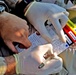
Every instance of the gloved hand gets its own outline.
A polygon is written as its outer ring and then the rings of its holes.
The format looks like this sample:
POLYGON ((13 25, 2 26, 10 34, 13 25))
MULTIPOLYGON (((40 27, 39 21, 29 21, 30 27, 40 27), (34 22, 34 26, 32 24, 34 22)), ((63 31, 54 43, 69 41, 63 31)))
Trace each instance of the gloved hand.
POLYGON ((26 13, 25 11, 25 15, 28 19, 30 23, 34 26, 44 39, 48 41, 49 42, 53 41, 52 40, 50 35, 46 29, 45 25, 44 24, 46 20, 49 20, 53 25, 56 30, 57 33, 61 40, 64 42, 66 41, 66 39, 64 35, 63 29, 61 29, 65 26, 68 19, 68 16, 69 14, 64 8, 60 7, 57 5, 49 3, 45 3, 36 2, 32 3, 31 2, 30 6, 27 10, 27 12, 25 7, 25 9, 26 13))
POLYGON ((2 12, 4 13, 0 14, 0 35, 3 39, 5 43, 13 52, 17 52, 17 51, 14 45, 13 46, 13 42, 17 42, 22 44, 23 45, 27 48, 31 46, 31 43, 28 38, 29 33, 28 26, 25 20, 23 20, 20 18, 12 14, 6 12, 2 12))
POLYGON ((31 50, 29 49, 30 50, 25 50, 19 53, 20 54, 15 54, 14 56, 16 60, 16 70, 17 74, 21 73, 19 74, 32 75, 46 75, 55 73, 59 72, 62 68, 62 59, 59 57, 55 55, 53 55, 52 46, 51 44, 47 44, 45 45, 41 45, 36 48, 35 48, 31 50), (48 50, 50 54, 50 57, 53 59, 48 60, 42 68, 40 70, 38 67, 41 63, 45 61, 45 58, 43 56, 47 57, 47 55, 45 54, 48 50))
POLYGON ((65 8, 66 7, 66 3, 65 5, 64 0, 56 0, 55 4, 56 4, 60 6, 65 8))
POLYGON ((41 2, 52 3, 54 3, 60 6, 65 8, 66 4, 65 5, 64 0, 41 0, 41 2))

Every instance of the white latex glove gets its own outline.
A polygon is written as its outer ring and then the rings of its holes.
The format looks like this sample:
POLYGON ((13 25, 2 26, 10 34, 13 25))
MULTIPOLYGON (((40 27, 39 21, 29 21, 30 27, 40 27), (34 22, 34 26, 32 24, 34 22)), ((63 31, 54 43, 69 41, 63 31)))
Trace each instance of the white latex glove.
POLYGON ((55 4, 56 4, 60 6, 65 8, 66 4, 65 5, 64 0, 56 0, 55 4))
POLYGON ((62 59, 59 57, 55 55, 56 56, 53 56, 52 45, 50 44, 45 44, 47 45, 42 45, 34 49, 30 50, 25 50, 21 52, 18 54, 14 55, 16 60, 16 64, 17 62, 16 67, 16 71, 18 75, 20 72, 20 74, 31 75, 46 75, 50 74, 57 73, 62 69, 62 59), (44 63, 45 58, 43 56, 49 49, 50 52, 48 53, 51 53, 53 57, 52 58, 54 59, 49 60, 45 65, 43 68, 39 69, 38 67, 43 61, 44 63))
POLYGON ((65 5, 64 0, 41 0, 41 2, 52 3, 53 3, 65 8, 66 4, 65 5))
POLYGON ((44 3, 40 2, 42 3, 38 2, 34 2, 33 5, 32 3, 26 12, 25 15, 28 19, 30 23, 34 26, 44 39, 48 41, 49 42, 53 41, 52 40, 51 37, 46 29, 45 25, 44 24, 46 20, 48 20, 52 23, 55 28, 58 35, 63 42, 65 42, 66 41, 62 27, 63 28, 65 26, 68 19, 68 16, 69 14, 64 8, 60 7, 57 5, 49 3, 44 3), (60 19, 61 23, 59 21, 60 19))

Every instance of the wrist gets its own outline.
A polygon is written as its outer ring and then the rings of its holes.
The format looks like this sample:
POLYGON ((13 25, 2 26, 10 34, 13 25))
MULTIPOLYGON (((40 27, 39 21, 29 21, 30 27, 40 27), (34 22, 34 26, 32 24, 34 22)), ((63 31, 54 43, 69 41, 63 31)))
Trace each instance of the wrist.
POLYGON ((7 64, 7 68, 5 74, 9 74, 7 75, 11 74, 15 74, 16 73, 16 69, 14 68, 16 68, 16 64, 15 59, 13 56, 8 56, 10 57, 5 57, 5 60, 7 64))
POLYGON ((0 75, 4 75, 6 71, 7 67, 5 59, 2 57, 0 57, 0 75))
POLYGON ((25 12, 24 11, 26 7, 29 7, 27 6, 31 4, 30 3, 34 2, 30 0, 19 0, 16 4, 15 11, 14 9, 14 14, 20 17, 25 19, 24 14, 25 12))
POLYGON ((20 57, 19 59, 19 54, 15 54, 12 56, 14 56, 16 64, 15 70, 16 72, 16 74, 20 74, 21 68, 21 61, 19 61, 20 57))

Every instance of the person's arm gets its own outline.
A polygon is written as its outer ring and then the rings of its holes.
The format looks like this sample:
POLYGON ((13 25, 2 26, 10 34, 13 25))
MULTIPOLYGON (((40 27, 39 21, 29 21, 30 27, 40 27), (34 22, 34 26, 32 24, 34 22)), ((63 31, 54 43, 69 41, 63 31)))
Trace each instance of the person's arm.
POLYGON ((17 54, 12 55, 12 56, 7 57, 3 58, 5 57, 0 57, 0 75, 9 75, 18 74, 16 75, 20 74, 29 75, 29 74, 34 75, 43 75, 47 74, 48 75, 48 74, 57 73, 62 69, 62 59, 56 55, 54 53, 53 55, 52 45, 50 44, 44 44, 46 45, 41 45, 37 47, 32 50, 30 49, 26 51, 26 50, 23 51, 17 54), (47 61, 46 60, 50 62, 48 63, 44 62, 47 61), (41 66, 42 62, 44 65, 41 66), (46 59, 50 58, 49 59, 49 60, 46 59), (32 66, 31 64, 32 62, 32 66), (32 68, 33 66, 33 70, 32 68), (51 61, 52 60, 54 61, 51 61))
POLYGON ((15 67, 16 67, 15 58, 13 56, 9 56, 7 57, 0 57, 0 75, 10 75, 11 74, 12 75, 16 73, 15 70, 16 72, 15 67))
POLYGON ((7 64, 7 68, 5 74, 5 75, 14 74, 16 73, 16 67, 15 69, 16 65, 16 64, 14 56, 7 56, 9 57, 5 57, 5 60, 7 64))

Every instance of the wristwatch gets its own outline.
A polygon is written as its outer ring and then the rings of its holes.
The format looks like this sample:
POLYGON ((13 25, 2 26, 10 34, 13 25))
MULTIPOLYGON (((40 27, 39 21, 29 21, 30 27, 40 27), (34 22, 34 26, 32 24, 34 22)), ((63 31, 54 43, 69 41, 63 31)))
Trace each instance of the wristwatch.
POLYGON ((0 5, 0 13, 4 12, 5 11, 5 7, 2 5, 0 5))

